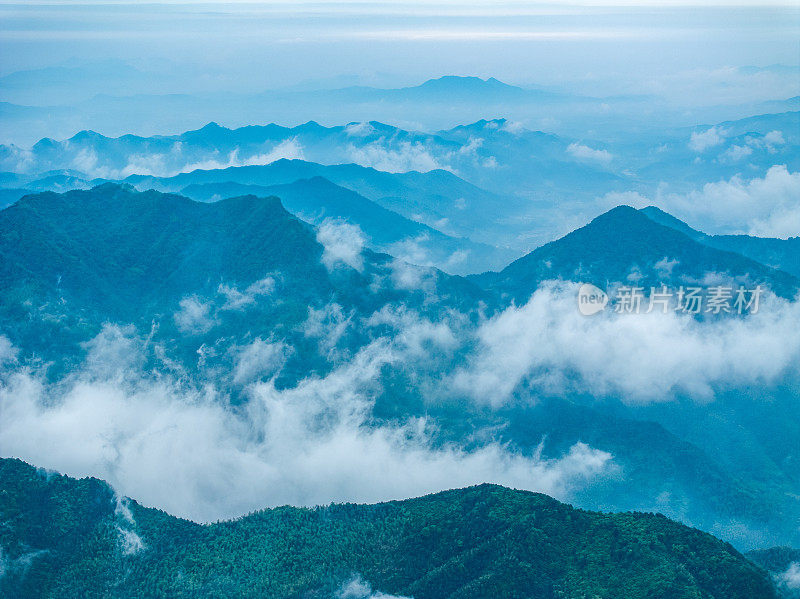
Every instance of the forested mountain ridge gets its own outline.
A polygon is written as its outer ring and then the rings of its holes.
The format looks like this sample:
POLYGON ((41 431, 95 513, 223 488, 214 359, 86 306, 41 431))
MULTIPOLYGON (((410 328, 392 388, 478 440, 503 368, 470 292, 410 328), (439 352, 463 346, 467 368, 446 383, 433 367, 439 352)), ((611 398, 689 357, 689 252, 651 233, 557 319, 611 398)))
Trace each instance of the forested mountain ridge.
POLYGON ((611 283, 633 284, 643 287, 666 285, 701 284, 710 273, 724 276, 731 280, 747 281, 750 285, 763 284, 779 295, 792 298, 800 286, 800 280, 786 272, 765 265, 730 249, 719 249, 689 236, 686 231, 657 222, 644 212, 622 205, 600 215, 584 226, 519 258, 501 271, 469 276, 470 280, 484 288, 504 294, 518 301, 524 301, 546 280, 557 279, 592 283, 604 289, 611 283))
POLYGON ((264 510, 236 520, 201 526, 117 497, 109 486, 96 479, 75 479, 40 470, 16 459, 1 459, 0 464, 0 510, 4 523, 0 533, 4 574, 0 579, 0 589, 6 597, 149 597, 153 596, 258 597, 344 597, 348 585, 416 599, 470 597, 580 598, 584 597, 766 599, 776 596, 767 574, 722 541, 656 514, 636 513, 608 514, 578 510, 541 494, 485 485, 375 505, 334 504, 313 509, 286 507, 264 510))
MULTIPOLYGON (((350 230, 335 222, 324 237, 313 227, 289 214, 275 197, 242 196, 208 204, 174 194, 152 191, 138 192, 130 186, 107 183, 88 190, 30 195, 0 212, 0 282, 5 292, 0 301, 0 326, 23 351, 57 351, 52 357, 64 357, 70 340, 81 341, 96 333, 103 322, 133 323, 149 328, 154 319, 174 328, 173 314, 189 301, 200 307, 203 297, 219 293, 252 306, 254 299, 271 297, 269 302, 259 302, 259 317, 265 327, 291 329, 306 318, 311 307, 321 308, 334 301, 349 311, 370 314, 392 301, 403 301, 427 310, 460 305, 472 306, 486 295, 466 280, 429 268, 418 268, 370 250, 350 230), (417 279, 422 278, 435 295, 423 290, 417 279), (411 283, 403 282, 410 272, 411 283)), ((237 331, 260 326, 251 318, 237 324, 237 331)))

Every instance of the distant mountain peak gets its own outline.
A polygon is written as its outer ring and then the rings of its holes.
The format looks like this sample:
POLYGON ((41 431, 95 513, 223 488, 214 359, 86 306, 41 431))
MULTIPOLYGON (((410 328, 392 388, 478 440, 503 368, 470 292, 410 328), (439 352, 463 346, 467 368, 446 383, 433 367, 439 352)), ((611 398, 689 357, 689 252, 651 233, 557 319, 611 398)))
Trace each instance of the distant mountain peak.
POLYGON ((216 132, 229 131, 229 129, 220 125, 216 121, 211 121, 201 128, 194 132, 201 133, 209 133, 216 132))
POLYGON ((70 140, 74 142, 81 142, 100 139, 106 137, 101 134, 92 130, 82 130, 74 135, 70 140))
POLYGON ((639 211, 628 205, 619 205, 596 217, 586 226, 591 226, 592 223, 597 223, 615 221, 621 224, 624 222, 647 222, 649 219, 639 211))
POLYGON ((674 285, 703 280, 707 273, 726 273, 730 278, 743 277, 767 286, 783 297, 793 297, 800 285, 796 278, 739 254, 705 245, 674 225, 683 222, 656 209, 644 212, 622 204, 596 217, 586 225, 516 260, 499 273, 486 273, 471 278, 476 284, 506 292, 519 301, 526 301, 544 280, 557 279, 606 285, 610 282, 627 283, 631 274, 637 274, 638 284, 644 287, 669 283, 674 285), (675 262, 674 271, 662 272, 657 265, 665 259, 675 262))
POLYGON ((433 78, 426 81, 418 87, 424 89, 436 89, 455 90, 459 89, 482 90, 496 90, 500 89, 509 90, 521 90, 521 88, 504 83, 493 77, 484 80, 475 76, 466 76, 446 75, 438 78, 433 78))
POLYGON ((328 129, 316 121, 310 120, 293 128, 293 131, 302 132, 307 132, 311 131, 313 132, 324 131, 328 129))
POLYGON ((507 122, 507 119, 503 118, 496 118, 494 119, 481 119, 472 123, 461 125, 453 129, 475 129, 496 128, 504 126, 507 122))

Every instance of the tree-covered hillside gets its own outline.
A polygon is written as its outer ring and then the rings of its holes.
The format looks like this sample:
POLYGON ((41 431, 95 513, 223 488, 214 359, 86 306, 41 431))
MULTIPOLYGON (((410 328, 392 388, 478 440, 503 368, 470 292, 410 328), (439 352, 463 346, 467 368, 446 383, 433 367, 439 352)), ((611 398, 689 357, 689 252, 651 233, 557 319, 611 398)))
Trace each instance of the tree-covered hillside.
POLYGON ((617 282, 632 283, 645 288, 664 284, 671 286, 703 281, 708 273, 723 275, 732 280, 747 280, 751 285, 762 284, 783 297, 793 297, 800 285, 796 277, 756 261, 729 248, 719 249, 695 240, 684 231, 657 222, 646 214, 628 206, 619 206, 593 219, 589 224, 518 259, 498 273, 490 272, 470 277, 472 281, 486 288, 506 294, 520 302, 525 301, 543 281, 554 279, 590 282, 602 288, 617 282))
POLYGON ((133 323, 148 329, 154 326, 175 340, 183 333, 198 335, 205 332, 198 323, 222 320, 228 334, 280 332, 285 337, 308 316, 308 311, 335 302, 347 312, 370 314, 395 300, 426 310, 475 305, 485 294, 463 278, 450 276, 431 268, 418 268, 367 249, 347 227, 333 222, 324 238, 317 230, 287 212, 276 197, 241 196, 209 204, 155 191, 138 192, 128 185, 104 184, 89 190, 29 195, 0 213, 0 327, 21 350, 60 361, 81 342, 97 334, 103 322, 133 323), (239 310, 222 310, 220 314, 207 314, 207 297, 223 293, 229 305, 258 305, 257 315, 249 314, 245 320, 239 310), (181 324, 172 317, 179 312, 190 318, 181 324), (417 279, 424 279, 430 294, 417 279))
POLYGON ((754 599, 775 597, 768 575, 722 541, 656 514, 636 513, 607 514, 577 510, 544 495, 488 485, 448 491, 415 499, 372 505, 333 505, 312 509, 285 507, 261 511, 233 521, 201 526, 117 497, 105 483, 95 479, 78 480, 33 468, 20 460, 4 459, 0 461, 0 548, 0 592, 6 597, 345 597, 354 588, 372 588, 377 592, 416 598, 541 598, 754 599))

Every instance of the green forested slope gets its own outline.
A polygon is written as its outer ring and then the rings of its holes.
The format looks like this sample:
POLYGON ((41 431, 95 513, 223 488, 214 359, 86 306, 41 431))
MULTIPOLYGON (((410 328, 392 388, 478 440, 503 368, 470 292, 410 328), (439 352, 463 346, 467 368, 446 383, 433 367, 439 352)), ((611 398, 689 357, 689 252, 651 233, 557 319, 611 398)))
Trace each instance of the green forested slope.
POLYGON ((588 597, 668 599, 693 598, 755 599, 775 596, 766 573, 745 559, 728 544, 659 515, 639 513, 607 514, 577 510, 546 496, 488 485, 444 492, 416 499, 373 505, 335 505, 314 509, 286 507, 261 511, 238 520, 200 526, 130 502, 122 507, 107 484, 94 479, 77 480, 38 470, 18 460, 0 459, 0 543, 5 574, 0 579, 0 594, 6 597, 337 597, 342 586, 357 576, 380 592, 415 598, 498 597, 584 598, 588 597))
POLYGON ((618 206, 592 220, 589 224, 537 249, 515 261, 498 273, 490 272, 469 277, 477 285, 506 294, 520 302, 525 302, 543 281, 551 279, 590 282, 604 289, 612 283, 636 281, 637 285, 646 288, 664 284, 672 288, 690 281, 702 281, 707 272, 724 274, 731 279, 741 279, 764 285, 777 294, 786 297, 794 297, 800 284, 796 277, 756 261, 727 247, 720 249, 696 241, 684 231, 658 223, 643 213, 628 206, 618 206), (658 265, 668 262, 672 265, 666 270, 658 265))

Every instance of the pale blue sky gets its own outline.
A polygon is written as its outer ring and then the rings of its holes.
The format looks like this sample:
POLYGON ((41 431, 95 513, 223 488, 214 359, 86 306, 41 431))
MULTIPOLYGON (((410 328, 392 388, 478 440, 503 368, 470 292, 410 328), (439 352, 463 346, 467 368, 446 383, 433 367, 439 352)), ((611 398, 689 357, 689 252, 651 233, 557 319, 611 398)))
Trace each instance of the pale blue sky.
POLYGON ((800 60, 800 7, 768 5, 754 2, 736 2, 746 6, 684 7, 685 2, 616 2, 624 7, 591 6, 598 2, 533 4, 524 2, 484 3, 472 2, 405 3, 335 2, 201 4, 193 2, 147 4, 51 2, 47 5, 2 3, 0 10, 0 73, 75 61, 117 58, 151 68, 173 64, 206 77, 208 85, 234 85, 267 88, 342 75, 354 76, 366 82, 388 79, 404 84, 443 74, 494 76, 519 84, 577 82, 612 76, 625 88, 639 84, 646 93, 649 77, 748 65, 765 66, 776 63, 796 65, 800 60))

